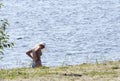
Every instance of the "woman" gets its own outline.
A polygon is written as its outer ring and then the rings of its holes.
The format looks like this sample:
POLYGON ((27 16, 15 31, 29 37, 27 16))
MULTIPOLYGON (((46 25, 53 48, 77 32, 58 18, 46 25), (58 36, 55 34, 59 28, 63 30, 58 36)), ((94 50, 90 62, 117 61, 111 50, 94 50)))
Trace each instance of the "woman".
POLYGON ((41 57, 42 53, 41 50, 45 48, 45 43, 41 42, 41 43, 37 45, 32 49, 26 52, 26 53, 33 61, 32 67, 34 68, 37 67, 42 66, 41 61, 41 57))

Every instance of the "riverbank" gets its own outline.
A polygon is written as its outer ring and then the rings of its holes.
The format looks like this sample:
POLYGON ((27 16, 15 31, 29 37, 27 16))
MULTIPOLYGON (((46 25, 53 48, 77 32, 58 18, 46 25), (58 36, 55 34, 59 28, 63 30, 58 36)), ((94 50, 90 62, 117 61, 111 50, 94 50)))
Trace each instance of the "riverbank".
POLYGON ((100 63, 93 64, 87 63, 86 63, 78 65, 72 66, 67 66, 51 68, 47 67, 35 68, 36 69, 30 68, 19 68, 7 70, 1 69, 0 72, 0 81, 120 81, 120 61, 116 62, 111 61, 107 62, 98 64, 100 63))

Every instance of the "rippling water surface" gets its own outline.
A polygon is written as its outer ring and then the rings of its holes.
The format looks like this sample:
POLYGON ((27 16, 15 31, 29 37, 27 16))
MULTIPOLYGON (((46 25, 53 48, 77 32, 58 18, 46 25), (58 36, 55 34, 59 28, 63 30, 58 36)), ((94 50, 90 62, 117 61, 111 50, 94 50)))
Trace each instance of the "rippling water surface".
POLYGON ((120 0, 0 0, 0 2, 4 3, 5 6, 0 10, 0 18, 7 18, 10 24, 10 25, 7 29, 8 32, 11 38, 11 40, 15 42, 15 45, 13 49, 9 49, 5 50, 5 55, 2 57, 4 57, 0 62, 0 68, 7 68, 24 67, 28 67, 31 63, 31 59, 25 55, 25 52, 41 41, 45 41, 47 45, 46 51, 44 52, 43 53, 42 59, 43 65, 48 66, 58 66, 63 65, 61 64, 68 65, 79 64, 85 62, 96 62, 96 58, 98 61, 111 60, 119 60, 120 58, 120 0))

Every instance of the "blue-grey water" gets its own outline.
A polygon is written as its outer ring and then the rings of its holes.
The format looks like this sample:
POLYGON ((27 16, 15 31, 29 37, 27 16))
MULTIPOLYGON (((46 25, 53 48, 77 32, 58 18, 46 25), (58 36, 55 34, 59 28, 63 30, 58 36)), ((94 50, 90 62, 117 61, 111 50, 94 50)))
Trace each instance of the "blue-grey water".
POLYGON ((78 64, 86 62, 95 62, 96 60, 100 62, 102 61, 109 60, 120 60, 120 0, 0 0, 0 2, 4 3, 4 7, 0 10, 0 19, 5 18, 9 20, 10 26, 7 27, 7 31, 10 36, 10 41, 12 41, 16 44, 13 48, 5 50, 4 55, 0 56, 4 58, 0 61, 0 68, 6 68, 25 67, 29 67, 31 63, 31 59, 24 53, 31 48, 36 44, 42 41, 46 42, 46 49, 43 53, 42 58, 42 62, 44 66, 50 66, 71 65, 78 64))

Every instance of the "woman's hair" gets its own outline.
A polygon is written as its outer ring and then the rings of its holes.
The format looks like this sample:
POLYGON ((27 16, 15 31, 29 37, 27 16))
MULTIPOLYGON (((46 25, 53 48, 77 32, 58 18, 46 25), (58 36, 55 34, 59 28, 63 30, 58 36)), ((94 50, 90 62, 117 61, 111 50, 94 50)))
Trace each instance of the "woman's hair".
POLYGON ((45 45, 40 44, 41 47, 42 45, 42 48, 45 48, 45 45))
POLYGON ((39 45, 43 47, 44 49, 46 44, 44 42, 40 42, 39 45))

